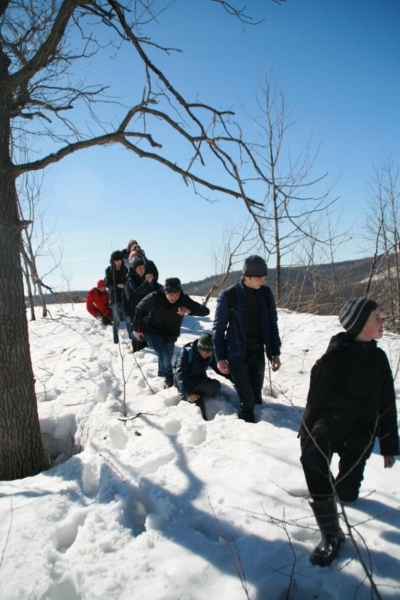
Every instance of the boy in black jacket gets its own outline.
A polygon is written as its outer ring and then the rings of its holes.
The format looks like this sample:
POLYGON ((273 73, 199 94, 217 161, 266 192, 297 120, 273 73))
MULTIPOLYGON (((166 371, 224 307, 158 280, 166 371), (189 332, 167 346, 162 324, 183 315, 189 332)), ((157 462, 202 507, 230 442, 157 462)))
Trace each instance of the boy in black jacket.
POLYGON ((133 323, 133 336, 138 340, 145 339, 149 347, 156 353, 159 363, 158 375, 164 377, 165 389, 173 386, 173 374, 171 362, 174 350, 174 344, 179 336, 183 317, 190 314, 201 317, 208 316, 210 312, 208 308, 196 302, 182 292, 180 279, 176 278, 167 278, 163 290, 153 292, 140 301, 136 308, 133 323))
POLYGON ((219 393, 221 386, 220 382, 216 379, 212 379, 207 376, 206 372, 209 367, 218 373, 217 365, 214 353, 212 336, 209 334, 202 334, 197 340, 183 347, 177 357, 174 381, 174 385, 179 391, 182 399, 195 404, 200 408, 204 420, 207 420, 204 403, 204 396, 212 397, 219 393))
POLYGON ((376 340, 381 338, 383 333, 383 319, 377 303, 367 298, 355 298, 347 301, 339 313, 339 319, 346 332, 339 333, 332 338, 326 352, 313 367, 306 407, 300 432, 302 453, 301 460, 309 491, 313 499, 311 505, 321 532, 321 541, 310 557, 312 564, 324 566, 332 562, 344 537, 339 525, 336 503, 336 495, 341 501, 354 502, 358 497, 366 463, 373 450, 374 440, 377 436, 385 468, 391 468, 395 462, 394 456, 399 454, 399 443, 396 402, 393 379, 386 353, 377 346, 376 340), (334 478, 328 466, 335 451, 340 458, 338 475, 334 478))

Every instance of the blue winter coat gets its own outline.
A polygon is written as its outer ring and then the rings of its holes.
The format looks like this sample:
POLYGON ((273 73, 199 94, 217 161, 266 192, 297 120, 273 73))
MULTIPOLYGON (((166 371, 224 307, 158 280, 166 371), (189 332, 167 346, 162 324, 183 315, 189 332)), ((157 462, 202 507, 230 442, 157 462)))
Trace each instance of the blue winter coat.
POLYGON ((206 358, 202 358, 197 349, 197 339, 192 343, 184 346, 180 351, 177 358, 176 363, 174 379, 174 383, 183 398, 186 399, 192 389, 206 378, 206 370, 210 367, 220 375, 214 354, 206 358))
MULTIPOLYGON (((239 280, 235 285, 237 302, 235 308, 229 307, 228 290, 220 292, 217 302, 213 327, 214 332, 214 347, 217 361, 226 360, 237 366, 241 366, 245 359, 247 339, 247 327, 248 319, 246 295, 243 281, 239 280)), ((260 332, 267 356, 269 360, 280 354, 281 341, 279 335, 277 320, 277 313, 274 299, 271 289, 266 286, 257 291, 257 298, 260 308, 260 332)))

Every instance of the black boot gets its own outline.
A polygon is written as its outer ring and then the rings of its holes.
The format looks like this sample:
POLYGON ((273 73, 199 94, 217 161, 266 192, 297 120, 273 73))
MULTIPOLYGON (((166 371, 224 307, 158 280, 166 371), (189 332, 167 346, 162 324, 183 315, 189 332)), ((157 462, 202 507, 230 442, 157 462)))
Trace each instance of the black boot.
POLYGON ((345 536, 339 525, 339 519, 337 509, 336 501, 332 496, 326 499, 316 502, 311 502, 310 504, 313 511, 321 533, 321 541, 314 550, 310 557, 311 564, 323 567, 329 565, 337 556, 340 544, 344 541, 345 536))
POLYGON ((200 399, 195 402, 195 405, 200 408, 202 416, 205 421, 207 421, 207 417, 205 409, 205 404, 204 399, 202 396, 200 399))
POLYGON ((253 409, 248 410, 240 408, 238 417, 246 422, 250 423, 254 423, 254 416, 253 409))

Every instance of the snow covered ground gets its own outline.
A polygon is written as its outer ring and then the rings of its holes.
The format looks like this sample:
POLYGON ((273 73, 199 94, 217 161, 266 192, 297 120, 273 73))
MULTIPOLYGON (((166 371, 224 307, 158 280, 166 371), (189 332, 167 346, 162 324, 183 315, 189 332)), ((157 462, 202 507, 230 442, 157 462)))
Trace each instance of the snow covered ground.
MULTIPOLYGON (((371 587, 349 537, 341 549, 340 557, 330 568, 311 567, 307 557, 319 539, 307 498, 296 495, 306 489, 299 458, 298 426, 307 393, 310 367, 324 351, 331 336, 341 329, 337 318, 278 311, 282 345, 282 369, 265 380, 264 404, 256 409, 256 425, 237 420, 237 399, 233 388, 222 378, 224 395, 206 405, 210 421, 203 421, 199 409, 180 400, 174 388, 164 391, 162 380, 157 377, 157 359, 149 349, 133 356, 123 329, 120 346, 112 344, 112 331, 93 320, 82 305, 51 307, 52 318, 29 323, 42 431, 54 454, 76 450, 71 459, 36 477, 0 484, 0 599, 41 599, 64 600, 90 599, 213 600, 284 600, 341 600, 373 598, 371 587)), ((400 494, 399 463, 391 470, 384 470, 382 458, 375 451, 367 465, 361 500, 345 509, 360 552, 370 569, 380 598, 400 599, 400 494)), ((179 347, 212 328, 214 303, 209 318, 185 317, 179 347)), ((399 363, 400 337, 387 332, 380 344, 387 352, 395 373, 399 363)))

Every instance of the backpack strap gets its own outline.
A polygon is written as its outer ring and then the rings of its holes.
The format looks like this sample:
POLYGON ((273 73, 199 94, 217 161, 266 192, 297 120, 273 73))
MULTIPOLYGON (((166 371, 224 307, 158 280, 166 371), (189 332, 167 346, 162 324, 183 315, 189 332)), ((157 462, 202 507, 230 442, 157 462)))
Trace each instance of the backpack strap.
POLYGON ((237 295, 236 284, 232 286, 228 288, 227 288, 226 292, 227 296, 228 307, 230 311, 234 311, 236 309, 237 305, 237 295))

